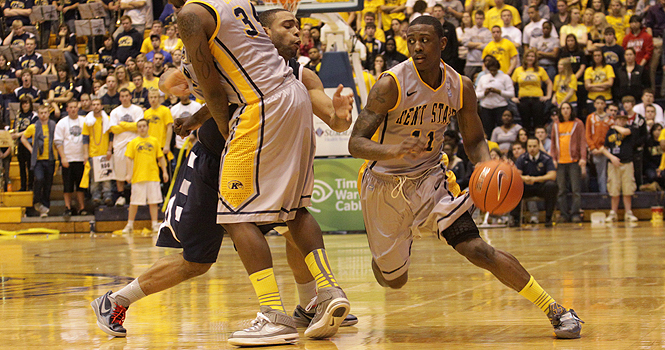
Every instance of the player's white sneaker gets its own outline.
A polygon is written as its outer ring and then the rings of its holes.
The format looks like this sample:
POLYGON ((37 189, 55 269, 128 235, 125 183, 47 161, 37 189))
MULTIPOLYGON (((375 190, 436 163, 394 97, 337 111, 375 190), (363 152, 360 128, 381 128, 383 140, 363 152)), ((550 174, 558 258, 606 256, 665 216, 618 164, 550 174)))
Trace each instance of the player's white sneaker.
POLYGON ((315 338, 327 338, 332 336, 336 333, 350 311, 350 304, 345 294, 341 288, 337 287, 328 287, 317 290, 316 313, 309 326, 304 333, 306 337, 315 338))
POLYGON ((128 224, 123 228, 122 233, 125 234, 131 234, 133 231, 133 226, 132 226, 129 224, 128 224))
POLYGON ((300 338, 294 322, 292 318, 267 306, 261 306, 261 311, 257 313, 256 319, 252 321, 252 326, 243 330, 234 332, 228 340, 229 344, 237 346, 253 346, 272 345, 293 344, 300 338))
POLYGON ((116 206, 124 206, 126 203, 126 199, 122 196, 121 196, 116 200, 115 205, 116 206))

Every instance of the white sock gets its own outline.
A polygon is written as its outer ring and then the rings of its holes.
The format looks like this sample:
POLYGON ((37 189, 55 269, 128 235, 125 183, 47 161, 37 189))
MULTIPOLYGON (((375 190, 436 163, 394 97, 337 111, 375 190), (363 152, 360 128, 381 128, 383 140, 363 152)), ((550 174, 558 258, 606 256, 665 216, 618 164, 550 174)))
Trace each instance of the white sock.
POLYGON ((146 297, 139 284, 138 277, 129 284, 117 292, 116 292, 111 295, 115 299, 117 303, 125 307, 129 307, 129 305, 145 297, 146 297))
POLYGON ((304 284, 297 284, 296 283, 299 297, 299 302, 301 307, 306 308, 313 298, 317 296, 316 289, 316 282, 317 281, 313 280, 309 282, 304 284))
POLYGON ((158 224, 158 221, 152 221, 152 227, 153 227, 158 224))
POLYGON ((134 220, 128 220, 127 225, 133 228, 134 226, 134 220))

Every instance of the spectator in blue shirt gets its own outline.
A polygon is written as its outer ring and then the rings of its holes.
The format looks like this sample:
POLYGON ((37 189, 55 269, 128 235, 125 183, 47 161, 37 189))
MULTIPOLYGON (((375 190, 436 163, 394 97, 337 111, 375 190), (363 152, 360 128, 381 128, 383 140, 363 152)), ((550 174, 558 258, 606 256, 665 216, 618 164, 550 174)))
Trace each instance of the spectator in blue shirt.
MULTIPOLYGON (((558 187, 556 183, 556 168, 552 159, 549 155, 540 150, 540 141, 534 137, 529 137, 527 141, 527 152, 523 154, 515 161, 515 165, 521 175, 524 185, 524 198, 533 197, 539 197, 545 200, 546 219, 545 226, 552 227, 552 217, 557 199, 558 187)), ((514 222, 518 227, 521 205, 519 205, 511 212, 514 222)))

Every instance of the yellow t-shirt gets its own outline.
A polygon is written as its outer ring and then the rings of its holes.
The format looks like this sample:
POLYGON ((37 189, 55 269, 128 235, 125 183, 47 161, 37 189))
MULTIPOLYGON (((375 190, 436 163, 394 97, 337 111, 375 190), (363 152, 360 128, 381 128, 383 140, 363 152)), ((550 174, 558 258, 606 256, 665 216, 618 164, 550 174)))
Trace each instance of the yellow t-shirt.
MULTIPOLYGON (((615 78, 614 70, 611 65, 608 64, 601 68, 590 67, 585 70, 584 77, 585 81, 590 79, 592 84, 607 82, 611 78, 615 78)), ((588 99, 593 101, 598 96, 603 96, 607 100, 612 99, 611 87, 603 91, 597 92, 588 92, 588 99)))
POLYGON ((395 36, 397 37, 394 37, 396 44, 396 50, 400 53, 401 53, 407 57, 411 57, 408 51, 407 40, 400 36, 395 36))
POLYGON ((158 140, 151 136, 145 137, 147 138, 137 137, 128 143, 125 153, 125 156, 133 160, 133 164, 132 183, 147 182, 145 181, 155 182, 159 182, 159 168, 156 160, 164 156, 158 140))
POLYGON ((152 81, 148 81, 144 76, 144 80, 143 87, 144 87, 149 90, 155 90, 159 91, 159 85, 158 87, 159 82, 159 78, 157 77, 155 77, 152 81))
POLYGON ((482 10, 486 15, 490 8, 495 6, 495 4, 494 0, 470 0, 466 0, 464 5, 465 7, 465 13, 466 11, 466 7, 470 5, 471 5, 472 1, 473 1, 473 7, 471 15, 471 19, 474 24, 475 24, 475 15, 478 10, 482 10))
MULTIPOLYGON (((397 19, 401 21, 405 19, 405 15, 403 11, 396 13, 391 13, 381 12, 381 19, 382 29, 385 31, 391 29, 391 23, 393 19, 397 19)), ((406 4, 406 0, 385 0, 385 6, 402 6, 406 4)))
POLYGON ((503 72, 508 73, 510 66, 510 62, 511 58, 517 55, 517 51, 515 45, 510 41, 502 37, 502 40, 498 43, 493 40, 487 44, 483 51, 482 56, 483 60, 487 55, 492 55, 497 59, 500 64, 500 68, 503 72))
MULTIPOLYGON (((377 26, 375 34, 375 38, 382 42, 385 42, 385 34, 383 30, 377 26)), ((362 27, 359 34, 362 38, 365 38, 365 27, 362 27)))
POLYGON ((117 90, 119 91, 123 88, 127 88, 130 92, 133 92, 136 88, 135 84, 132 82, 128 82, 127 84, 119 85, 117 90))
POLYGON ((490 140, 486 140, 488 145, 488 147, 490 150, 494 149, 498 149, 500 150, 499 144, 490 140))
POLYGON ((626 15, 622 17, 615 17, 607 14, 606 19, 610 26, 615 29, 617 44, 622 45, 626 33, 626 29, 629 28, 629 24, 630 16, 626 15))
POLYGON ((102 134, 102 117, 97 117, 94 125, 90 126, 84 123, 82 134, 83 135, 89 136, 89 156, 92 157, 106 155, 108 151, 109 141, 109 132, 102 134))
POLYGON ((512 76, 512 80, 518 84, 519 88, 519 92, 518 97, 540 97, 544 96, 542 87, 542 83, 548 80, 549 78, 545 70, 541 67, 539 67, 537 72, 532 68, 524 69, 521 65, 514 70, 512 76))
MULTIPOLYGON (((373 75, 372 75, 366 71, 363 71, 363 76, 367 94, 369 94, 370 91, 372 87, 376 82, 376 80, 373 75)), ((357 93, 360 94, 359 86, 357 85, 356 84, 357 93)), ((354 80, 355 78, 355 71, 353 74, 354 80)))
POLYGON ((364 14, 368 12, 374 12, 377 16, 377 21, 378 19, 379 11, 379 7, 385 4, 385 0, 365 0, 364 2, 364 6, 361 14, 362 18, 362 25, 364 28, 364 14))
POLYGON ((156 138, 159 142, 160 148, 164 148, 166 140, 167 125, 173 123, 172 115, 169 108, 161 105, 156 109, 150 108, 144 112, 144 117, 149 123, 149 135, 156 138))
POLYGON ((570 121, 566 122, 559 122, 559 163, 564 164, 572 163, 573 161, 571 157, 570 148, 570 143, 572 135, 573 125, 574 127, 574 121, 570 121))
POLYGON ((314 18, 308 17, 304 17, 300 18, 301 27, 302 26, 304 26, 305 24, 309 24, 313 27, 317 27, 321 25, 323 23, 319 20, 314 18))
POLYGON ((521 18, 516 8, 506 3, 502 9, 494 7, 489 10, 485 12, 485 17, 484 26, 491 30, 492 27, 495 26, 503 27, 504 25, 503 21, 501 18, 501 12, 506 9, 510 10, 512 14, 512 25, 515 26, 519 25, 521 22, 521 18))
POLYGON ((577 80, 575 75, 573 74, 568 85, 564 84, 566 78, 561 75, 555 75, 554 88, 557 104, 561 104, 568 93, 572 90, 574 92, 568 102, 577 102, 576 90, 577 92, 577 80))
MULTIPOLYGON (((144 40, 142 44, 140 52, 146 54, 151 51, 153 51, 153 48, 150 36, 149 36, 144 39, 144 40)), ((169 37, 165 35, 161 35, 160 49, 164 49, 164 43, 167 38, 169 37)))
MULTIPOLYGON (((49 145, 49 132, 48 123, 42 123, 42 130, 44 137, 44 144, 43 153, 38 155, 37 160, 48 160, 50 152, 49 145)), ((24 132, 24 136, 28 139, 35 135, 35 124, 31 124, 24 132)), ((33 138, 32 143, 33 147, 35 143, 35 138, 33 138)), ((38 149, 33 148, 33 152, 38 152, 38 149)))

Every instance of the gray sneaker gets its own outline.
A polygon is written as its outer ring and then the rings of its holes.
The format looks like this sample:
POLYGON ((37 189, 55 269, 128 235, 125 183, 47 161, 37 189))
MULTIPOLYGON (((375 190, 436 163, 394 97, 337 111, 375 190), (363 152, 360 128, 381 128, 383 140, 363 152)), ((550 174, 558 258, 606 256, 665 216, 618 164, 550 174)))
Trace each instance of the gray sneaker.
POLYGON ((118 337, 126 337, 126 330, 122 325, 124 321, 127 308, 124 307, 116 303, 115 299, 111 297, 112 291, 108 291, 106 294, 92 301, 91 306, 95 313, 97 318, 97 325, 101 330, 110 335, 118 337))
POLYGON ((331 337, 336 333, 350 311, 350 304, 345 294, 341 288, 337 287, 320 288, 317 292, 316 311, 315 315, 305 332, 305 336, 318 339, 331 337))
MULTIPOLYGON (((315 311, 309 312, 309 311, 316 306, 316 297, 314 297, 310 303, 305 309, 301 305, 297 305, 293 313, 293 319, 296 324, 297 328, 304 328, 309 326, 311 322, 315 315, 315 311)), ((358 323, 358 318, 355 316, 349 313, 346 317, 341 323, 340 327, 345 327, 352 326, 358 323)))
POLYGON ((261 306, 260 310, 257 314, 256 319, 252 321, 252 326, 243 330, 234 332, 228 340, 229 344, 237 346, 251 346, 274 345, 293 344, 299 339, 299 335, 296 329, 296 326, 292 318, 267 306, 261 306))
POLYGON ((571 339, 580 338, 581 324, 584 323, 577 315, 573 309, 568 309, 556 303, 551 303, 549 306, 549 311, 547 315, 553 325, 555 334, 557 338, 566 339, 571 339))

